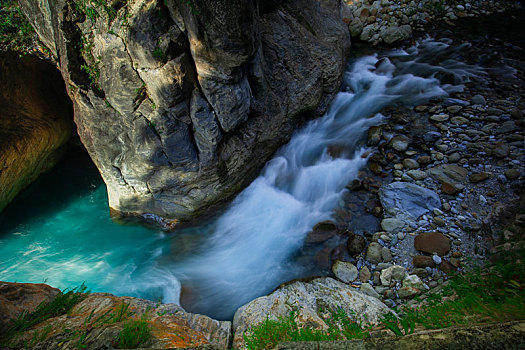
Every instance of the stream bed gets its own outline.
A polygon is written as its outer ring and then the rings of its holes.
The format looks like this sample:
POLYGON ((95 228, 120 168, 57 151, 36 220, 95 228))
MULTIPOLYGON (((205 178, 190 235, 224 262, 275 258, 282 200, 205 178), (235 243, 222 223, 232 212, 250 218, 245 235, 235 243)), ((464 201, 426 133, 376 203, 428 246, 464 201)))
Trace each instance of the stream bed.
POLYGON ((483 71, 453 59, 449 55, 462 47, 452 48, 448 40, 436 41, 427 39, 410 48, 390 51, 354 59, 348 66, 340 92, 335 98, 324 116, 310 122, 296 132, 289 143, 281 148, 267 164, 259 176, 225 208, 213 218, 206 219, 197 226, 181 229, 168 233, 138 225, 119 225, 112 221, 108 213, 106 189, 96 169, 85 153, 72 154, 53 170, 43 176, 15 200, 0 216, 0 280, 21 282, 46 283, 59 288, 75 287, 84 282, 92 292, 106 292, 179 304, 182 294, 187 311, 205 314, 218 319, 230 319, 237 308, 255 298, 270 292, 283 282, 319 273, 314 264, 305 264, 303 259, 297 259, 308 233, 316 223, 330 218, 334 209, 339 205, 347 184, 357 177, 359 169, 367 163, 366 133, 369 127, 378 124, 386 117, 379 113, 383 108, 396 105, 413 106, 430 99, 446 97, 449 93, 460 91, 464 82, 483 71))

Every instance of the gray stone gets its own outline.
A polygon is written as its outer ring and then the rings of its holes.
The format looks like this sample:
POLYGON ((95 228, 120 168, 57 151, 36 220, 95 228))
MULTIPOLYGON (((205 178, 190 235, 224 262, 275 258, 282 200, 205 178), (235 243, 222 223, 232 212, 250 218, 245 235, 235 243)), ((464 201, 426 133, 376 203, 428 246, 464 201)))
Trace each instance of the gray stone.
POLYGON ((352 20, 349 24, 349 28, 351 37, 354 38, 359 38, 361 34, 363 31, 363 23, 358 16, 352 19, 352 20))
POLYGON ((382 247, 379 243, 375 242, 371 242, 368 247, 366 253, 366 260, 374 264, 379 264, 382 260, 381 251, 382 247))
POLYGON ((391 233, 396 233, 402 229, 405 225, 403 221, 396 218, 386 218, 381 221, 381 228, 385 231, 391 233))
POLYGON ((399 27, 397 26, 389 26, 380 31, 379 35, 385 43, 390 44, 400 42, 409 38, 412 36, 412 30, 410 25, 403 25, 399 27))
POLYGON ((467 182, 468 170, 458 165, 442 164, 427 170, 427 173, 437 181, 444 184, 444 182, 454 184, 459 183, 463 184, 467 182))
POLYGON ((423 135, 423 139, 425 143, 434 143, 441 138, 441 133, 432 131, 429 131, 423 135))
POLYGON ((390 262, 392 259, 392 255, 391 251, 387 247, 383 247, 382 250, 382 258, 383 262, 390 262))
POLYGON ((360 288, 359 291, 364 294, 375 298, 380 299, 380 296, 369 283, 363 283, 360 288))
POLYGON ((389 285, 393 281, 399 281, 403 279, 406 275, 406 269, 403 267, 398 265, 394 265, 390 267, 382 270, 381 272, 380 279, 382 284, 385 285, 389 285))
POLYGON ((353 281, 357 279, 358 273, 357 267, 353 264, 349 262, 339 261, 341 260, 336 260, 332 267, 332 271, 337 278, 343 282, 348 283, 353 281))
POLYGON ((484 106, 486 105, 486 101, 484 97, 484 96, 477 94, 472 97, 471 102, 474 105, 480 105, 484 106))
POLYGON ((407 137, 402 135, 398 135, 398 136, 393 137, 390 142, 390 147, 399 152, 403 152, 407 150, 409 143, 409 141, 407 137))
POLYGON ((441 208, 441 202, 439 196, 434 192, 430 190, 414 184, 402 182, 396 182, 382 186, 379 191, 379 197, 385 211, 393 215, 401 213, 415 219, 422 215, 427 213, 435 208, 441 208))
POLYGON ((415 180, 422 180, 428 177, 428 175, 425 171, 419 170, 411 170, 407 171, 407 173, 409 176, 415 180))
POLYGON ((415 169, 419 168, 419 164, 416 160, 409 158, 407 158, 403 160, 403 166, 408 169, 415 169))

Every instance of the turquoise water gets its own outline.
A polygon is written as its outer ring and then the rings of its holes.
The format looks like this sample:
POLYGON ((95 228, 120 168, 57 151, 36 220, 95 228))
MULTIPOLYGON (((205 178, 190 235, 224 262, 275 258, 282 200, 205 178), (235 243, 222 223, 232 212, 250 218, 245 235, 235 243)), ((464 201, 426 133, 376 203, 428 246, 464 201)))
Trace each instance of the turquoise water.
POLYGON ((12 203, 0 216, 0 280, 23 282, 44 282, 59 288, 71 288, 85 282, 92 291, 111 292, 116 294, 146 297, 153 299, 164 297, 169 301, 178 302, 178 282, 174 279, 164 278, 156 282, 152 281, 156 271, 161 269, 158 257, 170 249, 170 238, 161 232, 139 226, 125 226, 114 223, 109 216, 105 186, 87 154, 79 152, 71 155, 51 172, 43 176, 12 203))

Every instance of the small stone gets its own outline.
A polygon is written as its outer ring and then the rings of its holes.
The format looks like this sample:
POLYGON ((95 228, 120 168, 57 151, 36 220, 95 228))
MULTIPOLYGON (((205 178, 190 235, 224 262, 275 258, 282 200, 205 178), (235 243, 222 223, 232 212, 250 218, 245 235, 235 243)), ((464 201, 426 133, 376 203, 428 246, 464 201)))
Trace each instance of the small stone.
POLYGON ((473 174, 472 173, 469 177, 469 181, 473 183, 478 183, 483 181, 489 178, 490 177, 488 173, 484 172, 481 173, 473 174))
POLYGON ((447 237, 441 233, 437 232, 425 232, 415 237, 414 242, 414 246, 417 250, 432 254, 432 253, 436 253, 440 256, 444 256, 450 251, 451 247, 451 240, 447 237))
POLYGON ((434 115, 430 117, 430 120, 436 122, 444 122, 448 120, 449 119, 449 115, 447 114, 441 114, 437 115, 434 115))
POLYGON ((456 268, 448 261, 445 259, 443 259, 441 264, 439 265, 439 269, 447 274, 451 274, 451 273, 455 272, 456 268))
POLYGON ((386 218, 381 221, 381 226, 384 231, 391 233, 396 233, 401 230, 404 226, 404 222, 396 218, 386 218))
POLYGON ((391 251, 387 247, 383 247, 382 250, 382 258, 383 262, 390 262, 392 259, 392 255, 391 251))
POLYGON ((440 227, 442 227, 446 226, 446 223, 443 218, 439 217, 435 217, 433 220, 436 225, 440 227))
POLYGON ((358 275, 358 271, 356 266, 352 263, 346 262, 340 260, 336 260, 332 267, 333 272, 337 278, 346 283, 352 282, 356 279, 358 275))
POLYGON ((495 146, 491 153, 494 157, 500 158, 504 158, 508 156, 510 151, 509 146, 506 142, 497 142, 495 146))
POLYGON ((479 105, 484 106, 486 105, 486 101, 484 97, 484 96, 477 94, 472 97, 471 102, 474 105, 479 105))
POLYGON ((459 268, 461 264, 459 259, 455 258, 451 258, 450 261, 450 262, 454 267, 459 268))
POLYGON ((375 146, 380 142, 382 135, 382 128, 379 126, 372 126, 368 131, 368 138, 367 145, 370 146, 375 146))
POLYGON ((458 113, 462 108, 462 106, 456 105, 451 105, 453 106, 449 106, 446 108, 449 113, 454 114, 458 113))
POLYGON ((419 170, 415 169, 417 170, 409 170, 407 173, 409 176, 415 180, 422 180, 428 177, 428 174, 424 171, 419 170))
POLYGON ((403 299, 408 299, 420 294, 421 294, 421 291, 419 289, 412 287, 403 287, 398 290, 398 296, 403 299))
POLYGON ((407 158, 403 160, 403 166, 408 169, 415 169, 419 168, 419 163, 413 159, 407 158))
POLYGON ((432 258, 433 262, 437 265, 441 264, 442 263, 442 259, 437 255, 433 255, 432 258))
POLYGON ((455 163, 459 161, 461 159, 461 155, 459 153, 455 152, 451 154, 450 154, 448 158, 449 162, 455 163))
POLYGON ((369 283, 363 283, 360 288, 360 292, 361 292, 372 297, 378 298, 379 300, 380 296, 369 283))
POLYGON ((451 120, 452 124, 461 125, 465 125, 469 123, 469 120, 463 117, 459 116, 455 117, 454 116, 451 120))
POLYGON ((520 176, 520 172, 516 169, 508 169, 506 170, 505 170, 504 174, 507 179, 512 180, 516 179, 520 176))
POLYGON ((421 280, 417 275, 407 275, 403 280, 403 287, 413 287, 418 289, 421 290, 425 289, 424 283, 421 280))
POLYGON ((390 142, 390 147, 399 152, 403 152, 407 150, 409 145, 408 138, 405 136, 400 135, 393 137, 390 142))
POLYGON ((428 275, 428 271, 424 268, 415 268, 412 270, 412 274, 417 276, 421 278, 426 278, 428 275))
POLYGON ((366 260, 374 264, 379 264, 382 260, 381 251, 382 247, 378 242, 373 242, 369 244, 369 245, 366 252, 366 260))
POLYGON ((452 255, 453 258, 459 258, 463 256, 462 252, 456 251, 457 252, 453 252, 452 255))
POLYGON ((362 188, 362 183, 359 179, 355 179, 346 187, 353 191, 356 191, 362 188))
POLYGON ((368 267, 367 266, 363 266, 359 272, 359 280, 363 283, 364 283, 370 280, 371 276, 371 273, 368 267))
POLYGON ((370 170, 375 174, 377 175, 382 173, 383 169, 382 168, 379 164, 375 163, 370 163, 369 166, 370 170))
POLYGON ((435 264, 433 260, 430 256, 417 255, 413 257, 413 265, 417 267, 423 268, 430 267, 435 267, 435 264))
POLYGON ((451 207, 449 203, 445 202, 446 203, 443 203, 442 207, 444 211, 445 212, 449 212, 451 209, 451 207))
POLYGON ((441 188, 442 193, 449 195, 454 195, 462 191, 464 187, 462 185, 458 184, 452 184, 447 182, 443 182, 441 188))
POLYGON ((351 257, 354 257, 360 254, 364 250, 366 246, 366 242, 365 238, 359 235, 352 233, 351 235, 350 233, 347 243, 347 248, 348 252, 351 257))
POLYGON ((431 131, 429 132, 428 132, 423 135, 423 139, 425 143, 434 143, 441 138, 441 133, 432 131, 431 131))
POLYGON ((382 284, 384 285, 388 285, 393 281, 399 281, 403 279, 406 275, 406 269, 403 267, 398 265, 394 265, 390 267, 382 270, 381 272, 380 279, 382 284))
POLYGON ((424 165, 430 164, 432 160, 430 156, 420 156, 417 160, 418 163, 424 165))

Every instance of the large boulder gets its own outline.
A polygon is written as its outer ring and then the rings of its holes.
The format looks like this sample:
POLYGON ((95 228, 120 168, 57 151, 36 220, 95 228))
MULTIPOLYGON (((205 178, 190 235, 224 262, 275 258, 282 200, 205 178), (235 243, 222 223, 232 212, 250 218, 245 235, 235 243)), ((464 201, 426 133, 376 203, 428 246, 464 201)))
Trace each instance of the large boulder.
POLYGON ((23 311, 32 312, 41 303, 51 301, 60 291, 59 289, 53 288, 45 284, 15 283, 0 281, 0 336, 10 325, 12 320, 16 320, 23 311))
POLYGON ((58 161, 66 148, 66 144, 74 132, 73 113, 71 102, 65 91, 64 83, 57 68, 49 63, 32 56, 25 56, 21 58, 15 53, 0 53, 0 114, 0 212, 24 188, 32 182, 42 173, 54 166, 58 161))
POLYGON ((342 309, 349 315, 354 315, 364 323, 376 323, 383 314, 390 312, 389 308, 376 298, 362 293, 347 285, 330 278, 316 278, 310 282, 304 282, 296 281, 282 286, 270 295, 261 297, 254 300, 238 309, 233 319, 234 338, 233 347, 239 349, 244 347, 243 334, 247 329, 260 323, 268 318, 275 319, 288 316, 292 310, 296 309, 298 323, 316 327, 324 330, 328 327, 323 320, 322 312, 335 311, 342 309))
POLYGON ((441 208, 441 202, 438 194, 428 189, 411 183, 403 182, 394 182, 390 184, 382 186, 379 191, 379 198, 384 209, 388 214, 415 219, 422 215, 427 213, 435 208, 441 208))
MULTIPOLYGON (((119 297, 109 294, 95 293, 88 295, 65 314, 50 318, 21 333, 11 340, 11 347, 18 348, 30 343, 34 348, 45 349, 73 349, 79 347, 86 349, 114 349, 118 342, 119 334, 126 325, 135 320, 142 320, 146 321, 151 331, 151 337, 141 347, 158 349, 167 348, 184 348, 209 345, 219 349, 228 349, 231 341, 231 321, 218 321, 206 316, 188 313, 176 304, 163 304, 141 299, 128 297, 119 297)), ((35 300, 49 301, 48 294, 58 291, 46 285, 18 284, 11 284, 10 289, 5 288, 6 282, 0 282, 0 298, 3 307, 9 308, 13 305, 20 304, 20 308, 31 308, 27 301, 29 295, 35 300), (15 288, 22 291, 15 294, 11 291, 15 288)))
POLYGON ((339 87, 350 42, 349 30, 341 17, 341 3, 336 0, 259 1, 243 0, 145 0, 79 3, 72 0, 21 0, 20 5, 42 40, 60 61, 60 68, 74 106, 79 135, 107 185, 110 207, 117 213, 132 215, 152 214, 167 219, 189 219, 233 195, 250 182, 277 148, 287 141, 300 121, 322 113, 339 87))

